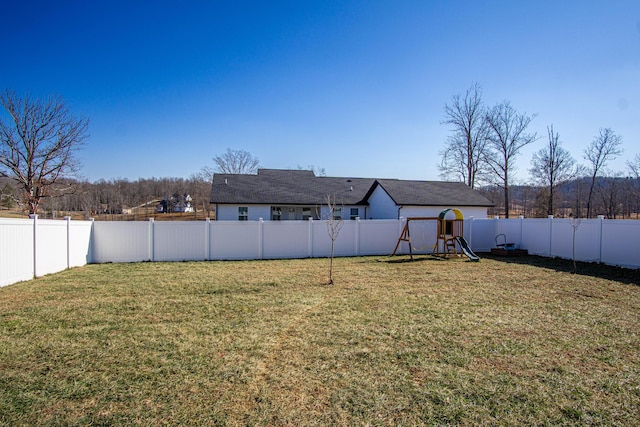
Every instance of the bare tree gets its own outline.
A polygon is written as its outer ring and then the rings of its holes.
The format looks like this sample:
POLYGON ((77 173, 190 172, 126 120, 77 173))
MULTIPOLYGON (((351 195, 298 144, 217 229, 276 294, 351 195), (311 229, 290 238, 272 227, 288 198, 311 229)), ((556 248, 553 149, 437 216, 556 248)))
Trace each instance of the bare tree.
POLYGON ((548 138, 548 143, 546 147, 534 154, 531 162, 532 166, 530 170, 531 175, 535 183, 547 188, 547 215, 554 215, 554 198, 556 197, 555 190, 562 182, 570 179, 574 176, 575 172, 574 166, 575 162, 570 153, 563 148, 559 139, 559 134, 554 131, 553 125, 547 126, 548 138))
POLYGON ((0 97, 0 101, 10 117, 9 121, 0 120, 0 176, 10 177, 18 183, 23 193, 30 213, 37 213, 42 198, 53 195, 53 187, 60 178, 73 175, 79 169, 75 154, 88 138, 88 119, 73 117, 62 99, 50 97, 46 100, 34 99, 28 95, 21 99, 14 93, 7 90, 0 97))
POLYGON ((575 251, 576 247, 576 237, 577 231, 581 225, 582 219, 578 217, 571 216, 570 220, 570 224, 572 228, 572 252, 573 270, 573 274, 577 274, 577 267, 575 251))
POLYGON ((194 206, 198 207, 201 206, 202 210, 207 213, 207 218, 210 214, 210 205, 211 185, 211 181, 207 179, 200 174, 196 174, 191 176, 187 181, 190 193, 194 200, 194 206))
POLYGON ((332 285, 334 284, 333 275, 333 263, 335 242, 339 235, 344 223, 342 216, 342 208, 336 206, 336 196, 327 195, 325 200, 328 208, 328 213, 325 221, 329 237, 331 241, 330 260, 329 280, 328 284, 332 285))
POLYGON ((599 211, 603 213, 608 218, 615 219, 620 211, 622 211, 622 201, 625 181, 620 173, 609 172, 606 176, 597 181, 595 194, 600 195, 601 202, 599 211))
POLYGON ((212 170, 209 168, 203 168, 202 172, 216 172, 230 174, 253 174, 257 173, 259 166, 259 160, 247 151, 243 150, 233 150, 228 147, 224 155, 212 157, 216 167, 212 170))
POLYGON ((599 129, 599 135, 595 137, 591 144, 584 152, 584 158, 588 161, 588 165, 591 175, 591 181, 587 201, 587 218, 590 218, 592 213, 592 199, 596 182, 598 175, 606 165, 609 160, 612 160, 622 153, 622 137, 618 135, 610 128, 599 129))
POLYGON ((631 175, 631 182, 629 185, 630 191, 633 198, 636 216, 637 219, 640 214, 640 154, 636 154, 633 160, 627 162, 627 166, 631 175))
POLYGON ((301 165, 297 165, 297 170, 309 170, 314 172, 315 176, 320 177, 325 177, 327 176, 326 171, 324 167, 317 167, 313 165, 310 165, 306 167, 302 167, 301 165))
POLYGON ((451 125, 452 133, 448 138, 446 148, 440 152, 442 159, 438 167, 443 177, 453 174, 461 178, 469 187, 474 188, 477 181, 482 179, 483 175, 486 174, 485 155, 488 139, 488 128, 485 109, 482 100, 482 90, 480 84, 476 83, 467 90, 464 96, 458 95, 453 96, 450 104, 445 104, 445 120, 441 123, 451 125))
POLYGON ((523 147, 535 141, 537 137, 535 133, 526 133, 527 128, 536 115, 519 114, 508 101, 504 101, 491 109, 486 117, 489 128, 489 143, 490 151, 487 155, 486 160, 498 185, 503 189, 504 195, 505 217, 509 218, 509 186, 515 167, 515 159, 523 147))
POLYGON ((640 154, 636 154, 636 155, 633 160, 627 161, 627 166, 633 177, 637 178, 635 179, 640 179, 640 154))
POLYGON ((201 168, 201 170, 195 176, 199 179, 205 180, 211 184, 213 180, 213 176, 215 172, 214 168, 213 168, 209 166, 205 166, 201 168))

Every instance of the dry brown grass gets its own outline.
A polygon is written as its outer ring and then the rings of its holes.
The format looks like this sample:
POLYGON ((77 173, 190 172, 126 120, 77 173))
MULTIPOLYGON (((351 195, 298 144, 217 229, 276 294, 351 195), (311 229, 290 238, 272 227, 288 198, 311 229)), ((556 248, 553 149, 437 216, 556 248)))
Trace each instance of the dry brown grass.
POLYGON ((119 424, 170 425, 507 425, 595 424, 637 425, 640 420, 640 293, 639 272, 580 264, 580 274, 572 275, 570 263, 530 257, 508 262, 484 258, 480 263, 425 258, 410 263, 403 257, 337 258, 335 268, 336 286, 327 286, 328 261, 323 259, 238 262, 163 263, 92 265, 0 289, 0 423, 54 425, 119 424))

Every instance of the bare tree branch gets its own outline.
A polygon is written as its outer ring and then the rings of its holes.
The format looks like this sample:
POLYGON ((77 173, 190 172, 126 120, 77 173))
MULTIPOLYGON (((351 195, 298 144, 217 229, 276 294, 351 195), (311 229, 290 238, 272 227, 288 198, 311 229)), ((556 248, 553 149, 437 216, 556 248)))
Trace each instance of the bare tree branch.
POLYGON ((555 191, 561 183, 574 177, 576 172, 574 166, 575 162, 568 151, 563 148, 559 139, 559 134, 554 131, 553 125, 547 126, 548 138, 548 142, 547 146, 534 154, 531 162, 532 166, 530 172, 534 182, 548 189, 547 211, 547 215, 554 215, 554 203, 555 191))
POLYGON ((515 169, 515 159, 523 147, 535 141, 538 135, 526 133, 527 128, 536 115, 519 114, 508 101, 504 101, 491 109, 486 117, 489 128, 489 142, 490 150, 487 155, 486 160, 497 181, 504 191, 505 217, 509 218, 509 188, 511 176, 515 169))
POLYGON ((259 166, 259 160, 247 151, 243 150, 234 150, 227 148, 226 152, 222 155, 213 157, 213 160, 216 166, 215 168, 215 172, 230 174, 253 174, 257 173, 259 166))
POLYGON ((339 235, 344 223, 342 216, 342 207, 338 208, 336 204, 336 195, 327 195, 325 200, 328 208, 328 214, 325 220, 329 237, 331 241, 330 261, 329 282, 330 286, 334 284, 333 275, 333 263, 335 242, 339 235), (337 213, 339 208, 339 214, 337 213))
POLYGON ((486 112, 482 100, 482 90, 479 84, 475 83, 473 87, 468 89, 463 98, 459 95, 454 95, 450 104, 445 104, 445 120, 441 123, 451 125, 452 133, 448 138, 446 148, 440 152, 442 159, 439 168, 442 177, 447 177, 451 174, 455 175, 462 179, 469 187, 474 188, 478 180, 482 180, 487 171, 485 162, 488 139, 488 127, 486 119, 486 112))
POLYGON ((6 90, 0 97, 0 102, 11 118, 8 122, 0 119, 0 176, 10 177, 19 183, 24 194, 30 213, 37 213, 42 198, 50 196, 55 184, 60 178, 73 176, 79 165, 75 157, 75 152, 80 149, 88 138, 88 119, 73 117, 62 99, 50 97, 45 100, 33 99, 28 95, 20 99, 14 92, 6 90))
POLYGON ((607 162, 614 159, 623 152, 621 147, 622 141, 622 137, 618 135, 610 128, 599 129, 599 135, 595 137, 591 144, 584 152, 584 158, 588 161, 591 174, 591 182, 587 202, 587 218, 590 218, 592 214, 592 199, 597 177, 604 167, 606 167, 607 162))

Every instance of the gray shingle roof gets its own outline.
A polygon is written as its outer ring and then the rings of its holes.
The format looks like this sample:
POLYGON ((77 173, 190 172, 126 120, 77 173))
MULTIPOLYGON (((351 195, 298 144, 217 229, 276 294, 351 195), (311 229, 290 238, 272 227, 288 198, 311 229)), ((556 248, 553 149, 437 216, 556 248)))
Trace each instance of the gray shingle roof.
POLYGON ((461 182, 423 181, 400 180, 394 179, 381 179, 376 181, 399 206, 405 205, 422 206, 475 206, 490 207, 494 205, 478 192, 470 188, 465 184, 461 182))
POLYGON ((301 205, 324 205, 327 195, 335 195, 337 203, 348 205, 366 204, 364 197, 375 181, 374 179, 333 177, 316 177, 312 171, 260 169, 257 175, 231 174, 214 174, 210 203, 227 204, 266 204, 301 205))
POLYGON ((283 205, 324 205, 327 195, 335 195, 337 203, 348 205, 365 205, 370 195, 377 185, 381 186, 398 205, 431 206, 494 206, 491 202, 476 191, 471 189, 463 183, 431 181, 417 181, 390 179, 335 177, 316 177, 312 171, 292 170, 260 169, 257 174, 214 174, 210 202, 220 204, 260 204, 283 205))

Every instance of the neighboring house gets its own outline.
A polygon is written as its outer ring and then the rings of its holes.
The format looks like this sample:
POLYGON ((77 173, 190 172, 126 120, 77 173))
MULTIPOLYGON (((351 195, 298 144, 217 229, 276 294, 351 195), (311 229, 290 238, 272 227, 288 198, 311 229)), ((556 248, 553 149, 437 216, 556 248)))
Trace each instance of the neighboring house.
POLYGON ((328 212, 327 196, 335 197, 337 210, 333 213, 347 220, 360 219, 397 219, 401 217, 436 217, 444 208, 459 208, 466 217, 485 218, 492 203, 478 192, 459 182, 418 181, 386 179, 315 176, 313 171, 293 170, 259 169, 258 174, 214 174, 210 201, 213 206, 216 220, 290 220, 325 219, 328 212))
POLYGON ((186 194, 182 195, 175 194, 175 195, 167 199, 163 199, 156 207, 156 213, 167 213, 169 212, 184 213, 194 212, 194 208, 191 204, 192 199, 190 195, 186 194))

